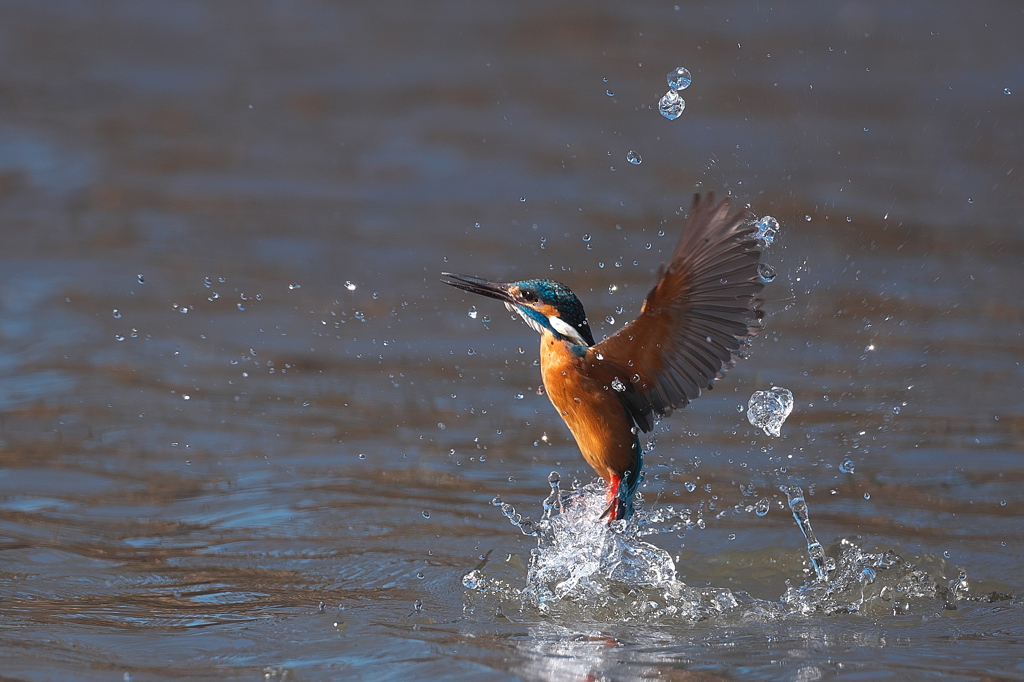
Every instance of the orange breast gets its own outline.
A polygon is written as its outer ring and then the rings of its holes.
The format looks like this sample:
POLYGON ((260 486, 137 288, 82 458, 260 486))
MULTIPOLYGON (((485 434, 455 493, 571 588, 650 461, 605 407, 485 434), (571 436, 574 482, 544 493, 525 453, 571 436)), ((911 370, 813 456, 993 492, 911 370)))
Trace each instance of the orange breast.
POLYGON ((573 353, 568 343, 557 340, 549 334, 542 334, 540 351, 542 376, 546 391, 552 403, 573 434, 583 456, 599 475, 609 482, 612 475, 621 477, 627 470, 636 473, 637 456, 636 437, 632 430, 632 422, 626 410, 612 391, 583 372, 581 358, 573 353))

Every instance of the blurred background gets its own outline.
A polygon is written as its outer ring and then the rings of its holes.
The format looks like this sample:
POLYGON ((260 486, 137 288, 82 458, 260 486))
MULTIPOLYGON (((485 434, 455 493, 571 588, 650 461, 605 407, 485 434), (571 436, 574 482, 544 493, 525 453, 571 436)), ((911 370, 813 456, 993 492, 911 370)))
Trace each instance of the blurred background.
POLYGON ((496 304, 441 285, 441 270, 495 278, 552 277, 578 292, 598 339, 631 320, 680 230, 693 192, 714 191, 782 225, 769 257, 779 276, 766 288, 768 323, 746 358, 712 392, 662 425, 648 457, 647 501, 705 510, 705 529, 653 540, 680 559, 679 579, 776 598, 800 579, 805 545, 777 486, 802 485, 822 542, 848 537, 966 571, 977 593, 1021 589, 1024 306, 1017 292, 1024 253, 1021 166, 1024 155, 1024 13, 1013 2, 713 2, 187 2, 1 0, 0 13, 0 622, 4 679, 387 679, 692 679, 817 679, 843 668, 973 675, 1024 670, 1005 656, 1024 640, 1019 609, 963 611, 927 626, 942 610, 899 618, 789 624, 782 643, 765 644, 777 624, 730 634, 710 625, 669 632, 469 612, 461 579, 488 551, 527 557, 532 545, 489 504, 494 494, 536 516, 552 470, 587 483, 592 477, 546 396, 538 394, 537 336, 496 304), (793 390, 797 407, 776 440, 746 422, 746 398, 775 384, 793 390), (683 113, 671 122, 658 113, 668 73, 680 65, 693 73, 683 113), (771 500, 770 514, 720 513, 763 498, 771 500))

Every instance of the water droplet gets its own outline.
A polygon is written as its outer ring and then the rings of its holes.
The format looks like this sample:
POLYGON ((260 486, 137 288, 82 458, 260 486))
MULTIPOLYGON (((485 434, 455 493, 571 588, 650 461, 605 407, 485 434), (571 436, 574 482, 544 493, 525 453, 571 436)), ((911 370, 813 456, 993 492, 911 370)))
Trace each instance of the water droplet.
POLYGON ((521 196, 520 198, 520 202, 525 202, 526 200, 525 196, 521 196))
POLYGON ((139 284, 144 284, 145 282, 144 275, 140 273, 140 274, 137 275, 137 280, 139 284))
POLYGON ((610 90, 606 90, 606 95, 610 97, 614 97, 614 92, 610 90))
POLYGON ((855 464, 852 460, 848 459, 843 461, 839 468, 841 472, 848 473, 854 473, 855 468, 855 464))
POLYGON ((520 393, 518 393, 514 396, 516 400, 520 400, 524 399, 524 394, 520 393))
POLYGON ((769 391, 756 391, 750 398, 748 402, 747 418, 750 424, 761 429, 768 435, 775 437, 780 437, 782 425, 792 411, 794 402, 792 392, 787 389, 775 386, 769 391))
POLYGON ((762 263, 757 266, 758 274, 762 281, 766 283, 772 282, 777 276, 776 270, 770 264, 762 263))
POLYGON ((754 237, 764 249, 772 245, 779 230, 779 223, 774 217, 767 215, 756 221, 754 225, 756 231, 754 237))
POLYGON ((899 414, 901 409, 901 407, 897 405, 898 406, 893 406, 892 410, 894 414, 899 414))
POLYGON ((212 279, 209 277, 205 277, 204 280, 204 285, 207 289, 208 288, 212 287, 212 279))
POLYGON ((768 498, 761 498, 755 506, 755 513, 759 516, 763 517, 769 512, 770 508, 770 502, 768 498))
POLYGON ((293 290, 300 289, 301 285, 297 283, 291 283, 287 286, 289 290, 293 290))
POLYGON ((618 289, 617 285, 613 284, 609 285, 608 290, 609 293, 613 293, 617 291, 618 289))
POLYGON ((113 316, 116 320, 121 318, 121 314, 119 310, 117 309, 113 309, 113 316))
POLYGON ((609 324, 615 324, 615 319, 613 316, 610 315, 606 316, 605 321, 609 324))
POLYGON ((636 152, 631 150, 627 153, 626 157, 629 162, 634 165, 640 165, 642 162, 642 157, 636 152))
POLYGON ((685 100, 680 96, 676 90, 671 89, 659 100, 659 110, 662 115, 669 120, 673 120, 679 117, 685 108, 685 100))
POLYGON ((471 306, 468 311, 468 316, 472 319, 476 319, 478 315, 478 312, 476 307, 475 306, 471 306))
POLYGON ((126 338, 122 335, 119 334, 115 335, 115 340, 120 341, 126 340, 124 339, 126 338))
POLYGON ((667 75, 667 82, 669 87, 675 90, 682 90, 688 87, 692 81, 691 73, 684 67, 679 66, 667 75))
POLYGON ((864 493, 863 498, 866 500, 870 500, 871 496, 871 494, 869 493, 864 493))
POLYGON ((1010 89, 1008 88, 1004 88, 1003 93, 1006 95, 1010 95, 1012 94, 1010 89))
POLYGON ((686 482, 685 481, 684 486, 688 492, 694 492, 696 489, 696 484, 692 482, 686 482))
POLYGON ((366 455, 363 453, 359 453, 358 456, 358 458, 362 460, 366 458, 366 455))
POLYGON ((354 291, 357 287, 357 285, 350 281, 346 281, 344 285, 346 289, 350 291, 354 291))
POLYGON ((813 218, 809 215, 805 215, 805 221, 810 222, 812 219, 813 218))
POLYGON ((732 533, 727 536, 727 539, 731 541, 736 539, 736 534, 732 533))
POLYGON ((430 518, 430 514, 429 510, 424 510, 420 513, 424 519, 428 519, 430 518))
POLYGON ((588 233, 583 235, 582 239, 585 243, 591 241, 592 236, 588 233))
POLYGON ((967 201, 969 204, 973 204, 974 202, 973 198, 968 198, 967 201))
POLYGON ((611 387, 618 392, 623 392, 627 389, 625 385, 618 377, 614 377, 611 383, 611 387))
MULTIPOLYGON (((418 579, 422 580, 425 578, 425 574, 422 572, 417 572, 416 577, 418 579)), ((421 604, 420 607, 416 610, 420 610, 423 606, 421 604)))

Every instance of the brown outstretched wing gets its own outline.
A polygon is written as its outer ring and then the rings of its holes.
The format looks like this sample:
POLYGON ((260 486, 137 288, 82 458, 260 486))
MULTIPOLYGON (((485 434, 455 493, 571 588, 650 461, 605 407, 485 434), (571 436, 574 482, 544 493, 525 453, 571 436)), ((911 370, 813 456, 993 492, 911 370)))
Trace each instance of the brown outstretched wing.
POLYGON ((647 296, 638 318, 610 337, 590 348, 584 364, 588 373, 617 392, 641 430, 653 430, 654 416, 667 416, 675 408, 681 408, 700 395, 720 373, 732 365, 742 344, 759 332, 761 293, 764 285, 757 270, 761 253, 752 226, 745 225, 742 212, 731 213, 728 197, 716 205, 713 192, 703 198, 695 194, 687 224, 670 261, 662 266, 656 282, 647 296))

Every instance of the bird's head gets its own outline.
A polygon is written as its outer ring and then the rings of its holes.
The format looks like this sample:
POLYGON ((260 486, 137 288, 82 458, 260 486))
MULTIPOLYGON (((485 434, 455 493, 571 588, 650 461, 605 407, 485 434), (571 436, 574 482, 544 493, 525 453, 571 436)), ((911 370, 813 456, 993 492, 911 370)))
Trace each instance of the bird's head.
POLYGON ((594 340, 583 307, 573 292, 562 283, 545 279, 532 279, 506 283, 492 282, 479 277, 442 273, 442 281, 452 286, 503 301, 509 310, 519 314, 527 323, 541 334, 550 333, 559 339, 583 346, 593 346, 594 340))

